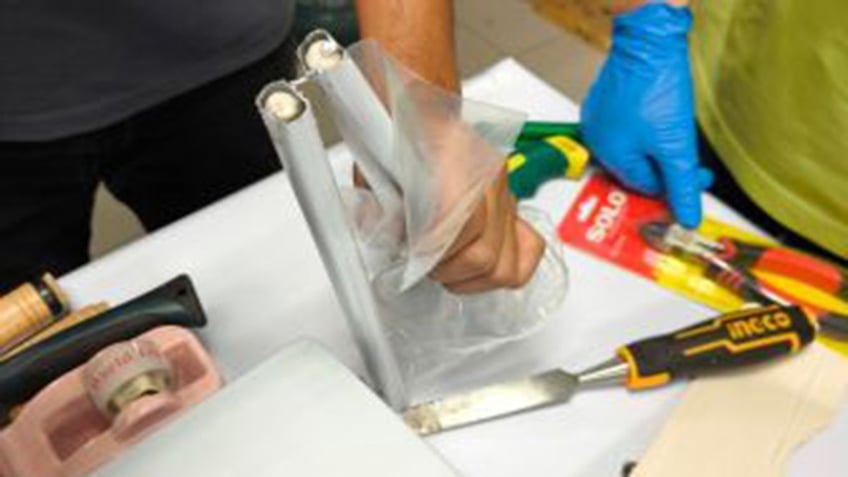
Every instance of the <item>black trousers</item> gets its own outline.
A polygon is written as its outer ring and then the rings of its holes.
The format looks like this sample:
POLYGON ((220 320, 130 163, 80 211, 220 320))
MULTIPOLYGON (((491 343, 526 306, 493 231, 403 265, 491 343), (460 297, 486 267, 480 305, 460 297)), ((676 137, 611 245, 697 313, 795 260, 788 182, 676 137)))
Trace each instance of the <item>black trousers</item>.
POLYGON ((735 180, 703 133, 699 130, 699 153, 702 164, 714 171, 715 181, 710 190, 714 195, 752 222, 773 236, 784 245, 824 258, 842 266, 848 268, 848 260, 831 252, 785 226, 772 217, 748 196, 735 180))
POLYGON ((48 142, 0 142, 0 292, 46 271, 61 275, 89 261, 90 224, 96 187, 102 181, 113 195, 132 209, 149 232, 164 226, 278 170, 280 166, 254 103, 254 97, 267 82, 289 75, 292 68, 290 46, 288 42, 277 50, 253 64, 104 129, 48 142))

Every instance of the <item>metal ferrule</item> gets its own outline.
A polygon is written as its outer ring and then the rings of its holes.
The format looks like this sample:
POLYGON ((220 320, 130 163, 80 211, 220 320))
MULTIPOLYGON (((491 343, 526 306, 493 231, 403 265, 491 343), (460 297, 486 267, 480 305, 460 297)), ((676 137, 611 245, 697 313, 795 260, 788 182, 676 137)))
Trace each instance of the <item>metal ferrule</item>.
POLYGON ((56 319, 63 317, 68 313, 69 307, 68 298, 59 286, 55 279, 51 274, 47 273, 33 283, 40 297, 48 307, 50 311, 56 319))
POLYGON ((139 375, 132 378, 115 390, 109 398, 106 405, 107 409, 112 415, 116 415, 132 403, 143 397, 158 394, 167 391, 170 387, 171 377, 167 370, 155 370, 139 375))
POLYGON ((621 385, 625 383, 629 372, 628 364, 618 358, 613 358, 605 362, 587 369, 579 373, 577 377, 579 388, 612 385, 621 385))

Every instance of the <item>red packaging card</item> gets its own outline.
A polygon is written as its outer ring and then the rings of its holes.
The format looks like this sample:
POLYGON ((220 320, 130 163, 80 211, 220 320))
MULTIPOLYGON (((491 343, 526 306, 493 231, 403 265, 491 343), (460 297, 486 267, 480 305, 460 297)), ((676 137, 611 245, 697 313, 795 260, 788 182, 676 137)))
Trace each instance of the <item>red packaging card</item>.
POLYGON ((626 268, 653 280, 653 270, 657 254, 642 239, 639 233, 639 227, 646 223, 658 220, 668 220, 669 213, 665 205, 660 201, 630 193, 618 186, 601 174, 597 174, 589 179, 557 230, 562 241, 626 268))

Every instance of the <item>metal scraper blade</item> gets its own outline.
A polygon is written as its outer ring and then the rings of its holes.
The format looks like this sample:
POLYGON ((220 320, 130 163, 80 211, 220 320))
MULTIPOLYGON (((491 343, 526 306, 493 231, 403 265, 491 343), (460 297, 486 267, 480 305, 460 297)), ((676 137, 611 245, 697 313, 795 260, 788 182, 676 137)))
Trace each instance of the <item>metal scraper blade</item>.
POLYGON ((422 436, 460 427, 568 401, 578 386, 578 377, 563 370, 557 369, 527 378, 493 385, 469 392, 439 399, 411 407, 404 412, 403 417, 408 426, 422 436))

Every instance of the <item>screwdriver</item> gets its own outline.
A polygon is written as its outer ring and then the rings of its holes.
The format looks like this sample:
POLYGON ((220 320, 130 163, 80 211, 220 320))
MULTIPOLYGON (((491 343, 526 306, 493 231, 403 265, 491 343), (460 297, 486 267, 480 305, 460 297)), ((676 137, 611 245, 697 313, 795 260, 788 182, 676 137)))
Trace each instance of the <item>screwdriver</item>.
POLYGON ((563 136, 568 137, 579 142, 581 137, 580 134, 580 127, 579 123, 573 122, 526 121, 523 125, 516 143, 519 147, 524 142, 529 142, 538 140, 553 136, 563 136))
POLYGON ((578 179, 586 169, 590 158, 588 150, 573 138, 563 135, 555 135, 540 139, 520 142, 514 152, 507 157, 507 164, 508 178, 510 190, 519 199, 532 197, 541 185, 551 179, 558 178, 578 179))
POLYGON ((623 385, 633 391, 661 386, 679 378, 689 378, 724 370, 733 369, 767 361, 782 356, 796 353, 813 340, 817 331, 815 318, 800 307, 773 305, 766 307, 750 308, 722 315, 671 333, 640 340, 618 348, 615 358, 576 374, 558 368, 523 379, 494 385, 417 405, 406 410, 403 415, 406 424, 420 434, 427 435, 568 401, 576 391, 597 385, 623 385))

